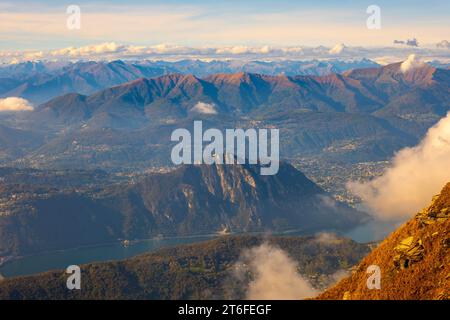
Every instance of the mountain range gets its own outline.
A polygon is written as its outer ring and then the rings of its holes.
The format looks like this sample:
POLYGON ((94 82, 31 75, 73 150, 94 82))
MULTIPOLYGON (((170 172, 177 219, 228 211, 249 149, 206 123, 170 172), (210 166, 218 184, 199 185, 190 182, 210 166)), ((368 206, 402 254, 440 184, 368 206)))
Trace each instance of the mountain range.
POLYGON ((35 142, 24 146, 18 145, 3 156, 3 164, 39 167, 71 167, 117 169, 141 169, 151 165, 170 165, 171 132, 178 128, 192 128, 192 120, 204 120, 204 128, 280 128, 280 153, 283 158, 316 157, 332 160, 350 162, 386 160, 402 147, 414 145, 421 139, 426 131, 450 110, 450 70, 434 68, 426 63, 403 72, 400 62, 382 67, 359 69, 322 76, 271 76, 251 73, 215 74, 202 78, 193 75, 171 74, 153 78, 141 78, 87 95, 72 93, 60 96, 38 106, 31 112, 23 112, 0 120, 3 126, 10 127, 9 134, 6 130, 0 142, 9 140, 15 129, 37 138, 35 142))
POLYGON ((255 232, 296 230, 304 234, 327 229, 346 230, 368 220, 366 215, 336 201, 296 169, 286 163, 281 163, 279 173, 273 176, 259 176, 259 165, 187 165, 165 173, 153 173, 132 181, 108 183, 100 172, 93 176, 94 181, 80 184, 88 173, 65 173, 69 181, 63 184, 51 172, 44 174, 45 182, 40 178, 29 179, 27 183, 7 178, 21 173, 4 171, 5 177, 0 185, 1 196, 0 235, 0 256, 12 256, 112 242, 122 239, 146 239, 162 236, 179 236, 212 234, 220 232, 255 232), (78 184, 71 184, 70 180, 77 180, 78 184), (104 179, 103 183, 97 183, 97 179, 104 179))
POLYGON ((358 113, 405 118, 409 115, 414 119, 424 116, 443 116, 448 110, 447 100, 449 89, 450 74, 448 70, 438 69, 425 65, 405 73, 400 71, 400 63, 380 68, 373 68, 353 70, 342 75, 334 74, 319 77, 311 76, 271 76, 241 72, 236 74, 215 74, 202 79, 192 75, 172 74, 151 79, 142 78, 128 83, 103 90, 88 96, 77 94, 68 94, 49 101, 37 108, 36 113, 53 112, 59 121, 70 124, 88 120, 97 115, 106 113, 110 117, 127 118, 140 116, 149 121, 185 118, 198 102, 214 104, 216 113, 231 116, 248 115, 254 117, 297 111, 358 113), (79 111, 76 115, 70 116, 75 110, 79 111))
MULTIPOLYGON (((366 215, 337 201, 288 162, 282 161, 275 176, 260 176, 260 165, 186 165, 174 168, 170 160, 171 134, 177 128, 192 129, 194 120, 203 120, 203 128, 280 128, 280 156, 287 161, 309 159, 351 163, 389 159, 398 149, 416 144, 428 129, 450 111, 450 71, 422 63, 415 65, 400 63, 319 75, 239 73, 186 74, 155 62, 135 64, 118 61, 110 63, 28 64, 12 66, 3 70, 0 86, 6 96, 15 95, 42 102, 31 111, 0 112, 0 259, 117 241, 206 234, 295 231, 305 234, 326 230, 346 230, 367 221, 366 215)), ((86 266, 92 285, 84 296, 69 296, 60 287, 61 272, 53 272, 40 276, 1 281, 0 296, 7 298, 39 297, 52 298, 160 298, 223 297, 216 292, 208 296, 187 287, 196 286, 205 289, 220 283, 236 258, 239 244, 245 247, 260 240, 228 238, 183 254, 183 248, 170 251, 174 258, 155 254, 125 261, 86 266), (156 281, 154 287, 145 285, 156 277, 169 281, 182 280, 182 284, 173 291, 162 290, 161 282, 156 281), (99 293, 98 273, 105 270, 107 282, 103 295, 99 293), (141 269, 150 264, 155 268, 147 272, 141 269), (227 245, 236 249, 221 253, 227 245), (206 257, 203 261, 194 260, 195 255, 206 257), (115 288, 112 279, 121 279, 115 288)), ((448 239, 449 185, 431 205, 390 236, 355 268, 351 276, 321 295, 322 299, 435 299, 448 298, 448 239), (381 290, 366 290, 367 268, 370 264, 380 266, 383 278, 381 290)), ((347 243, 343 253, 331 260, 356 263, 354 254, 349 256, 347 243)), ((206 67, 190 61, 185 68, 206 67)), ((320 259, 330 259, 327 249, 320 259)), ((206 64, 213 69, 221 64, 206 64)), ((313 253, 301 256, 309 259, 313 253)))
POLYGON ((325 61, 314 60, 310 61, 275 61, 271 62, 230 60, 226 61, 215 60, 207 62, 199 60, 161 61, 124 61, 120 60, 112 61, 60 62, 32 61, 7 65, 0 65, 0 97, 17 96, 25 98, 35 104, 44 102, 50 99, 63 94, 73 92, 84 94, 91 94, 96 91, 144 77, 155 77, 173 73, 190 74, 202 77, 217 73, 235 73, 240 71, 272 75, 284 74, 289 75, 321 75, 333 73, 340 73, 352 69, 378 66, 375 62, 365 59, 350 61, 331 60, 325 61))

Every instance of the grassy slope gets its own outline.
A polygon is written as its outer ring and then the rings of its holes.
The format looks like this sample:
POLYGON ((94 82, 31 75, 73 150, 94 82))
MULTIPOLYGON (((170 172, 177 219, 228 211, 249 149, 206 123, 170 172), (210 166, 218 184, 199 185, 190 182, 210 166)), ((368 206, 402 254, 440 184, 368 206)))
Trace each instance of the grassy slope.
MULTIPOLYGON (((342 299, 347 291, 347 297, 353 299, 450 299, 450 218, 428 225, 421 225, 419 217, 417 216, 394 232, 364 259, 353 274, 319 296, 318 299, 342 299), (399 268, 394 265, 394 258, 397 253, 394 248, 404 239, 410 236, 423 241, 424 255, 422 260, 411 264, 408 268, 404 269, 399 268), (369 290, 366 285, 367 277, 366 270, 369 265, 378 265, 381 269, 381 290, 369 290)), ((450 182, 440 194, 424 212, 428 213, 432 212, 436 213, 450 207, 450 182)))

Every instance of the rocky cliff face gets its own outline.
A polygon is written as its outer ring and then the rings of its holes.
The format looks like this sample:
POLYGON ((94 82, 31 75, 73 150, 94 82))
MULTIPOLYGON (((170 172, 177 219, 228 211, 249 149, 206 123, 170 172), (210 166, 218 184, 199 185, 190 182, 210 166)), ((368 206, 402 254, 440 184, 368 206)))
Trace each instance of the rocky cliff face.
POLYGON ((2 184, 0 190, 5 197, 0 218, 0 255, 27 254, 47 250, 54 250, 115 241, 119 239, 145 239, 162 235, 166 236, 204 234, 226 231, 236 232, 259 231, 276 231, 298 229, 306 233, 326 229, 344 229, 352 227, 365 219, 364 215, 331 198, 320 188, 289 164, 281 163, 278 175, 261 177, 259 165, 187 165, 166 173, 150 174, 133 183, 121 182, 112 186, 102 186, 85 190, 63 190, 46 186, 18 185, 2 184))
POLYGON ((125 190, 116 190, 111 193, 111 197, 105 199, 105 204, 114 203, 113 207, 124 208, 125 217, 137 217, 135 207, 140 207, 139 216, 141 222, 137 225, 130 225, 128 231, 130 236, 156 226, 158 232, 165 233, 184 234, 216 232, 225 229, 235 232, 298 229, 306 231, 331 228, 340 229, 355 225, 364 219, 364 215, 334 200, 300 172, 287 163, 282 163, 278 174, 271 176, 263 176, 259 174, 260 167, 256 165, 202 165, 184 166, 168 174, 152 175, 125 190))
POLYGON ((350 277, 343 280, 334 287, 319 296, 320 299, 450 299, 450 183, 445 186, 440 195, 436 196, 429 207, 418 213, 415 217, 393 233, 365 258, 350 277), (366 283, 369 276, 366 272, 369 265, 376 265, 380 267, 381 273, 381 289, 368 289, 366 283))

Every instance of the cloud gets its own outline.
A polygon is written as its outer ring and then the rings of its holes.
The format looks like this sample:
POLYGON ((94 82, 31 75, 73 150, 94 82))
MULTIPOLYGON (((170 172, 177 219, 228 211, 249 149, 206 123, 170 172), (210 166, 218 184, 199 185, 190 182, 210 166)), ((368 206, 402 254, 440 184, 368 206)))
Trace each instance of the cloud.
POLYGON ((276 50, 267 45, 259 47, 252 47, 244 46, 240 45, 242 46, 237 46, 218 48, 215 51, 215 53, 220 55, 227 54, 237 55, 250 54, 266 54, 274 52, 276 50))
POLYGON ((191 110, 193 112, 204 114, 217 114, 217 110, 216 109, 215 104, 211 103, 198 102, 191 110))
POLYGON ((414 39, 409 39, 406 41, 406 45, 408 46, 417 47, 419 46, 419 44, 416 38, 412 38, 414 39))
POLYGON ((321 232, 317 234, 316 233, 314 240, 314 241, 324 245, 335 245, 336 243, 340 243, 342 240, 338 238, 336 234, 328 232, 321 232))
POLYGON ((251 53, 252 51, 252 49, 246 46, 234 46, 232 47, 218 48, 216 51, 217 54, 240 54, 251 53))
POLYGON ((0 112, 7 112, 26 111, 31 111, 33 110, 33 106, 25 99, 17 97, 6 97, 8 98, 0 99, 0 112))
POLYGON ((412 38, 414 39, 407 39, 406 41, 402 40, 394 40, 393 43, 395 44, 404 45, 412 47, 419 47, 419 44, 416 38, 412 38))
POLYGON ((340 43, 341 44, 337 44, 331 49, 329 51, 330 54, 340 54, 347 48, 344 44, 340 43))
POLYGON ((441 41, 435 45, 437 46, 435 47, 442 48, 450 49, 450 42, 446 40, 443 40, 441 41))
POLYGON ((336 200, 333 198, 327 195, 318 194, 317 197, 321 204, 326 207, 332 209, 338 209, 336 200))
POLYGON ((400 68, 400 70, 404 73, 405 73, 413 69, 424 66, 425 64, 424 62, 420 61, 420 59, 415 56, 417 55, 414 54, 410 54, 407 59, 401 63, 400 68))
POLYGON ((113 42, 102 43, 76 47, 72 46, 48 51, 39 50, 17 51, 0 51, 0 63, 15 63, 40 60, 47 61, 112 60, 123 59, 131 60, 156 59, 170 60, 195 59, 209 60, 214 59, 220 60, 239 59, 248 61, 261 60, 269 61, 282 60, 328 60, 337 56, 343 60, 351 60, 370 59, 376 61, 384 61, 388 63, 397 62, 407 55, 414 53, 430 60, 435 60, 445 63, 450 61, 450 50, 444 50, 435 46, 433 48, 404 46, 382 47, 359 47, 347 46, 341 43, 333 47, 319 46, 314 47, 302 46, 285 46, 275 47, 266 45, 254 46, 241 45, 231 46, 203 46, 195 47, 163 43, 152 45, 142 45, 122 44, 113 42))
POLYGON ((298 273, 296 263, 282 250, 266 243, 250 249, 243 253, 240 263, 248 266, 254 279, 249 283, 246 294, 246 298, 250 300, 282 300, 294 300, 303 299, 316 296, 319 292, 315 289, 298 273))
POLYGON ((450 112, 446 117, 440 120, 436 125, 429 129, 425 137, 416 147, 406 148, 397 153, 392 162, 392 166, 385 171, 383 175, 367 183, 350 182, 348 186, 349 190, 360 197, 371 214, 383 220, 392 221, 403 221, 409 218, 429 203, 433 195, 437 194, 450 179, 450 112))
POLYGON ((330 276, 330 286, 334 284, 335 284, 343 279, 348 277, 348 276, 352 273, 347 270, 344 270, 342 269, 337 271, 330 276))
POLYGON ((69 47, 51 51, 49 55, 56 57, 60 56, 77 57, 88 57, 94 55, 101 55, 106 54, 123 52, 129 49, 125 46, 119 45, 113 42, 109 42, 107 43, 103 43, 96 45, 83 46, 78 48, 74 47, 69 47))

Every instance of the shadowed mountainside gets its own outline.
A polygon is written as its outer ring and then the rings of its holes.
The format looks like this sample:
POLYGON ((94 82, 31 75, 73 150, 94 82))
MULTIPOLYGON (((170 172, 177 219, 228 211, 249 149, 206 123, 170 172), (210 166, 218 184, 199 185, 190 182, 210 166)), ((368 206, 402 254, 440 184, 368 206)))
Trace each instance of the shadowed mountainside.
POLYGON ((168 236, 216 233, 225 230, 233 232, 298 230, 307 233, 328 229, 346 230, 366 220, 366 215, 336 201, 289 164, 281 163, 279 173, 273 176, 260 176, 258 165, 187 165, 166 173, 153 173, 134 182, 120 182, 110 186, 95 185, 91 188, 70 187, 63 190, 49 185, 29 184, 25 185, 5 183, 0 184, 2 198, 2 214, 0 218, 0 254, 4 256, 26 254, 116 241, 120 239, 147 239, 162 235, 168 236))

